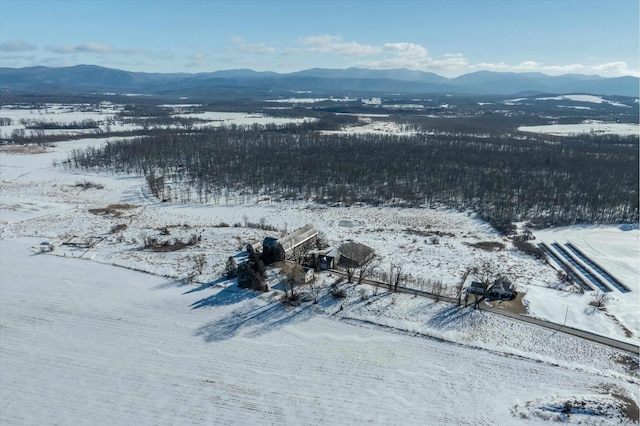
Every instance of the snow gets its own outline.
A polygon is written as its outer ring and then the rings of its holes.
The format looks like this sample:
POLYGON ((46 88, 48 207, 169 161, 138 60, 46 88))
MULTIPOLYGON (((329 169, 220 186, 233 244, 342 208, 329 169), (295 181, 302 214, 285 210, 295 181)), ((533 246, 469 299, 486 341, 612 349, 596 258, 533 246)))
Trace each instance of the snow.
MULTIPOLYGON (((275 233, 244 225, 261 221, 287 232, 312 222, 334 246, 351 239, 374 248, 381 258, 380 272, 395 260, 414 276, 443 281, 450 292, 468 268, 489 261, 511 276, 531 315, 566 324, 638 344, 638 228, 618 227, 585 227, 535 232, 538 239, 570 240, 628 285, 633 292, 615 295, 606 312, 589 309, 590 296, 563 291, 553 268, 517 252, 509 242, 471 214, 439 208, 416 209, 322 206, 308 202, 240 204, 232 199, 226 205, 168 204, 152 198, 142 177, 99 175, 53 168, 52 160, 64 160, 72 149, 103 144, 105 138, 62 142, 40 154, 0 153, 0 424, 268 424, 540 424, 552 408, 569 400, 588 400, 590 409, 602 405, 610 416, 571 414, 568 423, 617 424, 621 420, 615 394, 638 400, 640 378, 630 355, 592 342, 481 311, 462 309, 443 302, 361 286, 346 285, 347 298, 333 299, 326 288, 336 278, 320 273, 321 296, 318 304, 283 305, 278 290, 257 295, 220 278, 224 262, 247 244, 275 233), (165 227, 173 238, 187 238, 195 232, 203 238, 197 245, 174 253, 141 250, 142 233, 157 235, 165 227), (190 283, 193 255, 204 253, 208 259, 206 269, 190 283), (488 251, 471 246, 480 242, 505 244, 502 250, 488 251), (74 247, 62 243, 87 240, 96 243, 91 247, 74 247), (102 185, 102 189, 75 186, 86 181, 102 185), (54 250, 37 256, 43 242, 54 250), (114 204, 111 215, 99 213, 114 204), (633 333, 628 338, 620 323, 633 333)), ((278 289, 276 271, 271 271, 270 285, 278 289)), ((226 116, 238 120, 261 117, 226 116)))
POLYGON ((329 101, 334 102, 352 102, 358 100, 355 98, 335 98, 332 97, 328 98, 286 98, 278 99, 266 100, 266 102, 279 103, 296 103, 300 104, 305 103, 317 103, 329 101))
POLYGON ((186 118, 194 118, 207 121, 204 123, 198 123, 195 127, 206 127, 228 125, 234 124, 238 126, 256 124, 277 124, 300 123, 308 122, 314 120, 311 118, 297 118, 275 117, 264 116, 262 113, 251 114, 236 112, 219 112, 207 111, 205 112, 199 112, 175 114, 175 116, 186 118))
POLYGON ((325 134, 343 134, 347 135, 368 134, 379 134, 403 136, 412 136, 418 133, 414 130, 409 130, 407 126, 392 121, 378 120, 373 120, 373 118, 381 117, 378 115, 367 115, 359 114, 359 124, 346 126, 339 130, 323 131, 321 132, 325 134))
MULTIPOLYGON (((0 126, 0 137, 9 138, 14 130, 24 130, 27 137, 37 134, 36 130, 26 129, 24 124, 20 123, 21 119, 31 122, 50 122, 67 124, 74 122, 80 122, 86 119, 94 120, 98 125, 98 129, 48 129, 43 132, 47 135, 78 135, 102 132, 109 130, 114 132, 123 131, 140 130, 145 127, 141 124, 135 124, 124 122, 115 115, 122 110, 124 106, 102 101, 99 105, 87 104, 44 104, 43 108, 30 108, 23 105, 8 105, 0 108, 0 117, 9 118, 13 121, 11 125, 0 126)), ((252 114, 233 112, 184 112, 190 108, 199 106, 199 104, 166 104, 160 106, 171 109, 175 112, 174 116, 185 118, 195 118, 204 121, 193 125, 198 128, 227 125, 277 124, 302 123, 315 120, 311 118, 299 118, 271 117, 260 114, 252 114)))
POLYGON ((616 134, 625 136, 640 135, 640 125, 632 123, 580 123, 576 124, 555 124, 535 126, 522 126, 518 128, 519 131, 546 134, 560 136, 588 134, 616 134))
POLYGON ((0 293, 2 336, 0 344, 0 421, 5 424, 105 424, 356 424, 365 423, 388 424, 532 424, 512 412, 532 411, 544 401, 591 398, 605 404, 611 397, 605 389, 611 388, 633 400, 639 397, 637 387, 607 372, 597 374, 445 343, 322 313, 312 305, 298 308, 287 307, 274 299, 275 293, 260 294, 232 289, 187 286, 179 282, 87 261, 44 255, 28 256, 28 247, 38 240, 21 238, 0 241, 2 271, 14 271, 3 278, 0 293))
POLYGON ((613 336, 621 341, 628 339, 621 324, 633 333, 633 338, 628 340, 638 343, 640 334, 640 323, 638 314, 640 308, 640 231, 637 226, 628 225, 616 226, 577 225, 568 227, 554 228, 535 232, 536 242, 540 241, 549 244, 556 242, 563 244, 570 243, 577 247, 590 258, 620 281, 632 291, 623 294, 615 289, 610 293, 611 300, 606 303, 607 309, 606 314, 588 306, 588 302, 593 298, 592 294, 573 294, 558 298, 549 299, 550 295, 538 294, 541 290, 531 289, 527 295, 532 312, 538 317, 560 323, 564 321, 563 317, 567 313, 567 325, 584 329, 587 323, 592 331, 602 335, 613 336), (617 321, 602 321, 606 316, 615 317, 617 321))
POLYGON ((536 100, 568 100, 577 102, 581 102, 601 104, 605 103, 609 104, 613 106, 624 107, 629 107, 629 106, 619 102, 605 99, 599 96, 582 94, 583 95, 577 94, 573 95, 565 95, 553 97, 548 97, 536 98, 536 100))

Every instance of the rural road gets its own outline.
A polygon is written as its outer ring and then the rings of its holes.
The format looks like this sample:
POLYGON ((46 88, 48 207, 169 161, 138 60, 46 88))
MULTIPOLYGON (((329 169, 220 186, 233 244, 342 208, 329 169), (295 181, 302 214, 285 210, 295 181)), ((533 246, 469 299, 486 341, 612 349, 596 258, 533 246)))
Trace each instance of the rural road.
MULTIPOLYGON (((519 314, 500 308, 490 307, 485 305, 481 309, 486 312, 490 312, 517 320, 535 325, 559 332, 575 336, 608 346, 617 349, 636 354, 640 354, 640 346, 625 342, 620 341, 581 330, 548 321, 519 314)), ((457 299, 452 297, 440 296, 421 290, 412 289, 400 286, 396 290, 401 293, 413 294, 438 300, 456 304, 458 303, 457 299)), ((364 279, 363 283, 389 289, 386 283, 368 279, 364 279)), ((330 272, 342 276, 347 276, 342 272, 331 268, 330 272)))

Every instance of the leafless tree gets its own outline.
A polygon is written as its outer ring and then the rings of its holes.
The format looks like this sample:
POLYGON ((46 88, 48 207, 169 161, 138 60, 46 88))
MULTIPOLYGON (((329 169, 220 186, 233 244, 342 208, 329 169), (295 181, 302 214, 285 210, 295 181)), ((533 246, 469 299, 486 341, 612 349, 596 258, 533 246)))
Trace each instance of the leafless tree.
POLYGON ((192 256, 191 260, 193 263, 195 270, 197 272, 197 276, 202 274, 207 263, 206 255, 203 253, 199 253, 201 254, 196 254, 192 256))
POLYGON ((313 304, 317 304, 320 293, 320 286, 318 282, 314 280, 309 285, 310 290, 313 302, 313 304))
POLYGON ((316 248, 320 250, 325 249, 329 247, 329 244, 325 234, 321 231, 319 231, 316 237, 315 242, 316 248))
POLYGON ((399 284, 403 277, 403 263, 394 263, 392 262, 389 267, 388 273, 385 274, 389 288, 389 291, 397 291, 399 284))
POLYGON ((373 268, 372 263, 375 253, 372 249, 364 245, 352 242, 343 244, 340 248, 340 252, 341 256, 340 263, 344 269, 347 276, 347 281, 351 283, 357 270, 362 277, 358 279, 358 284, 373 272, 373 268))
POLYGON ((358 268, 357 285, 359 285, 366 279, 372 275, 378 264, 377 258, 374 256, 363 262, 358 268))
POLYGON ((432 288, 432 292, 435 296, 436 303, 437 301, 438 303, 443 293, 445 287, 442 282, 441 280, 437 280, 433 282, 432 288))
POLYGON ((309 250, 308 249, 304 244, 300 244, 289 251, 289 255, 291 259, 292 260, 298 265, 302 264, 302 263, 306 256, 309 250))
POLYGON ((456 291, 457 305, 460 306, 461 304, 462 297, 464 285, 467 279, 469 274, 471 273, 471 269, 470 268, 465 271, 465 272, 462 277, 457 287, 456 286, 456 291))
POLYGON ((473 303, 473 309, 481 309, 481 302, 487 298, 497 283, 497 281, 502 275, 496 266, 488 262, 486 262, 481 265, 474 267, 472 270, 476 278, 483 286, 483 295, 475 294, 475 299, 473 303))
POLYGON ((599 308, 604 307, 611 298, 609 294, 599 291, 597 291, 593 296, 593 302, 597 308, 599 308))

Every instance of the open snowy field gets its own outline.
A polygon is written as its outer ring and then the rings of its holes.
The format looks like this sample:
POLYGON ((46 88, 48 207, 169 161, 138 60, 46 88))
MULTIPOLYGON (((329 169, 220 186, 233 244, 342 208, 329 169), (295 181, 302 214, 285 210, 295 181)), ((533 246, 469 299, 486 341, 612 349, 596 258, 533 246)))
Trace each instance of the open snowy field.
MULTIPOLYGON (((124 106, 107 102, 101 102, 97 104, 44 104, 38 108, 28 108, 23 105, 6 105, 0 108, 0 118, 11 119, 11 124, 1 123, 0 128, 0 138, 9 138, 14 131, 24 132, 25 136, 32 136, 37 134, 37 130, 26 128, 37 123, 55 123, 65 125, 72 123, 79 123, 85 120, 93 120, 98 128, 76 129, 49 129, 43 131, 47 135, 57 134, 72 135, 96 133, 109 131, 114 132, 123 131, 140 130, 144 128, 143 124, 131 123, 129 119, 124 119, 116 115, 124 110, 124 106)), ((242 126, 256 124, 276 124, 299 123, 314 120, 310 118, 285 118, 269 117, 262 114, 252 114, 233 112, 214 112, 210 111, 202 112, 192 110, 200 104, 166 104, 159 106, 171 110, 172 116, 182 118, 197 119, 196 127, 217 127, 225 125, 233 125, 242 126)))
POLYGON ((0 424, 185 424, 536 424, 556 418, 586 424, 618 424, 639 397, 638 357, 584 340, 490 314, 363 286, 346 285, 347 299, 329 297, 327 286, 336 279, 325 274, 317 277, 322 289, 318 305, 285 306, 279 301, 278 280, 272 270, 272 292, 260 294, 239 290, 233 283, 219 279, 227 257, 237 255, 247 243, 313 223, 334 246, 351 239, 372 246, 381 257, 380 272, 399 262, 411 277, 443 281, 449 295, 469 268, 489 263, 513 280, 530 315, 637 344, 639 340, 638 229, 617 227, 575 228, 535 232, 539 241, 567 239, 577 245, 628 285, 632 292, 614 295, 605 312, 590 308, 591 295, 568 292, 552 267, 518 252, 511 243, 473 215, 442 209, 415 209, 321 206, 310 203, 271 203, 268 199, 250 206, 231 199, 220 205, 164 203, 150 196, 144 177, 97 175, 62 170, 53 166, 73 149, 104 143, 102 139, 61 142, 41 154, 0 153, 0 424), (145 236, 187 239, 194 234, 200 238, 197 244, 179 251, 155 252, 140 249, 145 236), (567 402, 587 404, 568 417, 559 412, 567 402), (193 257, 205 253, 207 266, 194 276, 193 257), (263 223, 280 229, 268 232, 254 225, 263 223), (33 255, 48 245, 52 253, 33 255))
POLYGON ((567 325, 579 328, 587 328, 589 323, 592 330, 599 334, 613 336, 620 340, 626 340, 621 332, 625 331, 626 336, 633 335, 632 341, 638 342, 640 331, 640 257, 640 231, 637 226, 630 225, 612 226, 579 225, 567 227, 546 229, 535 232, 536 242, 544 242, 549 245, 556 243, 565 245, 569 242, 631 291, 623 293, 610 283, 604 282, 611 291, 607 293, 609 299, 606 304, 606 312, 584 306, 584 301, 591 299, 598 290, 581 295, 573 294, 560 297, 552 297, 558 295, 548 295, 544 297, 530 297, 537 290, 529 291, 530 309, 539 317, 558 323, 563 323, 565 315, 567 325), (616 317, 613 322, 599 321, 598 316, 616 317), (553 300, 552 306, 548 303, 553 300), (581 327, 579 323, 586 324, 581 327))
POLYGON ((615 134, 627 136, 640 135, 640 125, 631 123, 610 123, 592 122, 590 123, 566 124, 554 124, 535 126, 522 126, 517 129, 520 131, 561 136, 587 134, 596 134, 600 135, 609 134, 615 134))
MULTIPOLYGON (((1 424, 316 424, 542 424, 544 420, 561 419, 588 424, 617 424, 639 396, 636 378, 604 370, 592 372, 452 344, 379 327, 341 315, 326 315, 330 310, 338 311, 336 302, 326 297, 316 306, 308 304, 295 308, 281 305, 275 292, 261 294, 230 288, 185 285, 172 280, 82 260, 43 255, 29 256, 29 248, 37 239, 20 238, 0 240, 2 279, 0 290, 0 365, 0 420, 1 424), (583 405, 583 414, 564 415, 559 412, 567 402, 583 405)), ((598 349, 592 355, 605 362, 598 349)))

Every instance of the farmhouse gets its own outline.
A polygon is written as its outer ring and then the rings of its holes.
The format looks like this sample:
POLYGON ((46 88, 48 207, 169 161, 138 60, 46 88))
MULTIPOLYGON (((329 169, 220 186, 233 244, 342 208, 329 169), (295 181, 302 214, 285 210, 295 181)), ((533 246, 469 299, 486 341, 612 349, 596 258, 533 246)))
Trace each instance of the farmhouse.
POLYGON ((488 283, 484 283, 475 281, 472 281, 471 286, 466 291, 470 294, 474 294, 483 295, 487 293, 488 283))
POLYGON ((471 286, 467 289, 467 293, 471 294, 484 295, 491 298, 502 299, 513 299, 517 294, 511 282, 506 278, 501 277, 495 280, 493 284, 480 282, 472 281, 471 286))
POLYGON ((338 266, 338 263, 340 258, 340 254, 339 249, 334 247, 335 248, 330 248, 322 251, 318 253, 318 257, 320 269, 332 269, 338 266))
POLYGON ((511 299, 515 297, 517 293, 513 287, 511 282, 506 278, 499 278, 494 282, 494 286, 492 286, 490 293, 491 297, 495 297, 501 299, 511 299))
POLYGON ((375 254, 374 250, 366 245, 354 242, 353 241, 340 245, 339 251, 340 255, 338 264, 347 267, 359 267, 373 258, 375 254))

